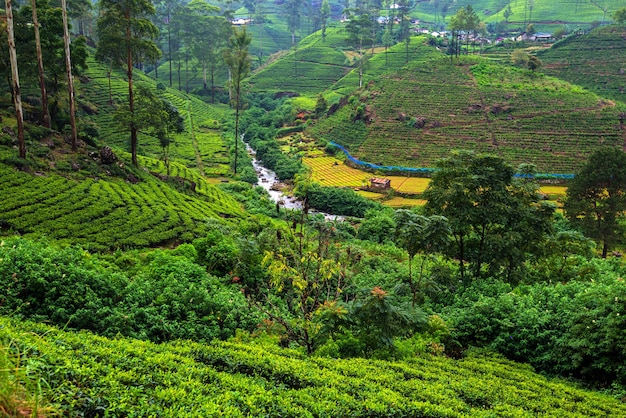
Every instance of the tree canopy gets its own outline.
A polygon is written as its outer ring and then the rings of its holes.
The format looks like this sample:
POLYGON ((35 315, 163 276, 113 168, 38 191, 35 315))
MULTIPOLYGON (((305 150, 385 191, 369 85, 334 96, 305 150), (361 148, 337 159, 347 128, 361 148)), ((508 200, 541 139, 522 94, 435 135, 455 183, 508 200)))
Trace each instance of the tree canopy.
POLYGON ((587 163, 576 176, 569 186, 567 192, 567 197, 564 207, 567 217, 574 226, 579 228, 588 236, 602 243, 602 256, 606 257, 609 249, 622 240, 625 229, 621 222, 626 210, 626 153, 616 148, 606 148, 597 151, 591 155, 587 163))

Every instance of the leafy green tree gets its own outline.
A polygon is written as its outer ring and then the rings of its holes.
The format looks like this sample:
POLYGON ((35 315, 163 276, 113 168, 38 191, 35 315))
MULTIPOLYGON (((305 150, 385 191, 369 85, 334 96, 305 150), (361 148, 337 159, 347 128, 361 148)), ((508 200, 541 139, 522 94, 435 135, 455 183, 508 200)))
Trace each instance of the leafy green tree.
POLYGON ((428 318, 426 314, 420 309, 401 302, 395 295, 376 286, 363 297, 358 297, 350 306, 349 313, 351 318, 355 323, 354 332, 359 339, 364 342, 365 354, 369 356, 380 350, 393 350, 395 337, 411 335, 425 327, 428 318))
POLYGON ((239 123, 240 113, 243 108, 243 80, 249 75, 251 62, 249 52, 249 46, 251 42, 251 38, 244 27, 240 30, 235 30, 233 35, 230 39, 230 43, 229 47, 224 53, 224 59, 230 71, 230 81, 229 85, 231 93, 231 105, 235 107, 235 130, 234 135, 235 149, 234 162, 233 166, 235 175, 237 172, 237 167, 239 136, 239 123))
POLYGON ((540 68, 543 64, 542 62, 537 56, 533 55, 529 55, 527 64, 527 68, 531 70, 531 71, 535 71, 540 68))
POLYGON ((331 12, 328 0, 323 0, 321 6, 320 12, 322 27, 322 39, 324 42, 326 35, 326 30, 329 17, 331 12))
POLYGON ((460 33, 463 32, 466 40, 466 54, 469 54, 469 44, 470 32, 474 32, 478 29, 480 22, 479 18, 472 6, 468 4, 464 7, 459 9, 455 15, 450 19, 449 28, 452 32, 452 39, 456 46, 455 51, 456 55, 458 56, 460 52, 460 43, 457 38, 458 38, 460 33))
POLYGON ((366 239, 373 242, 382 243, 393 238, 396 227, 396 222, 392 214, 387 210, 382 211, 371 209, 365 213, 365 217, 360 226, 359 227, 357 237, 364 240, 366 239))
POLYGON ((144 84, 138 84, 135 93, 136 93, 135 112, 131 113, 127 106, 123 106, 118 109, 116 113, 118 122, 123 126, 128 126, 132 123, 136 126, 139 132, 158 138, 160 144, 163 150, 163 158, 169 174, 169 159, 167 150, 171 141, 171 133, 180 133, 184 131, 184 121, 176 108, 169 102, 156 96, 149 86, 144 84), (129 118, 134 118, 134 120, 129 120, 129 118))
POLYGON ((278 231, 278 242, 271 251, 266 251, 263 263, 270 277, 270 286, 284 300, 289 316, 273 307, 273 303, 268 299, 270 309, 264 308, 269 316, 285 328, 287 339, 303 346, 310 355, 315 349, 321 325, 316 319, 316 313, 325 302, 338 300, 346 284, 345 270, 342 265, 342 258, 346 255, 333 246, 331 238, 336 229, 332 225, 322 220, 314 222, 313 228, 306 228, 304 224, 304 212, 299 223, 295 220, 292 227, 278 231))
POLYGON ((513 168, 500 157, 489 155, 478 155, 465 151, 454 151, 452 155, 437 162, 438 171, 434 173, 432 180, 424 194, 427 201, 425 208, 425 215, 442 215, 448 219, 453 239, 451 249, 455 258, 459 261, 461 278, 465 280, 465 262, 470 261, 474 278, 486 274, 504 274, 508 280, 513 280, 513 273, 520 268, 529 255, 538 252, 537 246, 551 230, 554 207, 539 201, 538 185, 531 179, 515 179, 513 168), (489 271, 483 271, 486 266, 489 271))
POLYGON ((321 117, 328 109, 328 103, 322 93, 319 93, 316 99, 315 112, 317 118, 321 117))
POLYGON ((602 258, 606 257, 610 248, 621 241, 626 230, 623 225, 624 213, 626 209, 626 153, 616 148, 605 148, 597 151, 592 154, 586 164, 577 174, 568 186, 564 209, 567 217, 573 226, 581 229, 584 234, 591 238, 602 243, 602 258))
POLYGON ((203 0, 193 0, 185 6, 191 18, 191 27, 193 34, 190 47, 193 54, 197 59, 202 67, 203 88, 207 91, 207 69, 210 73, 211 83, 211 98, 213 104, 215 100, 215 73, 220 62, 220 50, 226 46, 226 42, 232 31, 230 24, 223 16, 219 15, 220 9, 207 3, 203 0))
POLYGON ((128 109, 131 115, 129 125, 132 162, 137 167, 138 128, 135 124, 136 119, 132 116, 135 110, 135 102, 133 86, 133 65, 141 59, 154 60, 161 54, 154 41, 158 35, 158 29, 148 18, 156 12, 154 6, 149 0, 102 0, 100 4, 102 12, 97 22, 97 31, 99 40, 96 53, 96 58, 103 61, 109 60, 114 66, 121 67, 125 65, 127 74, 129 95, 128 100, 128 109))

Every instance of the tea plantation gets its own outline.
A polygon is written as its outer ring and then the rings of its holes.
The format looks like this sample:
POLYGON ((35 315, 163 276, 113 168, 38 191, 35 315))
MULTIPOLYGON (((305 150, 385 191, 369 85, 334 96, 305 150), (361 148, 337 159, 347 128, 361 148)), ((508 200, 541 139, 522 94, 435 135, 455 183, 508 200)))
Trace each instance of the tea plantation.
POLYGON ((47 398, 49 411, 69 416, 95 416, 105 411, 108 416, 219 417, 279 416, 284 417, 494 417, 580 417, 625 416, 626 406, 615 399, 581 390, 563 382, 540 377, 529 368, 494 356, 474 355, 458 361, 441 357, 425 356, 402 362, 379 361, 362 359, 342 360, 319 357, 307 357, 296 351, 281 349, 271 339, 251 341, 244 334, 228 342, 200 344, 189 341, 158 344, 120 338, 108 339, 84 332, 72 333, 43 325, 0 318, 0 364, 10 369, 0 370, 0 382, 27 385, 38 378, 42 383, 41 394, 47 398))
MULTIPOLYGON (((588 154, 601 147, 623 147, 626 135, 620 120, 626 109, 622 102, 612 102, 577 86, 527 70, 496 64, 479 57, 463 57, 458 61, 430 53, 430 59, 412 61, 399 70, 391 69, 371 80, 366 88, 354 92, 338 111, 321 120, 307 131, 311 136, 342 144, 359 160, 379 165, 414 167, 432 167, 437 159, 444 157, 452 149, 468 149, 500 155, 512 164, 534 163, 540 173, 575 173, 588 154)), ((383 53, 371 58, 372 67, 384 60, 383 53)))
POLYGON ((626 35, 626 28, 618 26, 600 27, 587 35, 573 35, 557 43, 551 48, 538 53, 539 58, 544 62, 544 72, 548 75, 558 77, 571 83, 579 85, 603 97, 617 101, 626 102, 626 65, 626 46, 623 39, 626 35))

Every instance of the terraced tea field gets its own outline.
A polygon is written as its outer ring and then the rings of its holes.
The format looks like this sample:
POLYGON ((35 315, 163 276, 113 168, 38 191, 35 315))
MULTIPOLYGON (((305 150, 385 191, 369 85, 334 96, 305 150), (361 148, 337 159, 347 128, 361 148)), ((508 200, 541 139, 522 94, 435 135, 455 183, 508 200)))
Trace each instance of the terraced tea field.
MULTIPOLYGON (((138 173, 141 177, 137 184, 130 184, 119 178, 89 178, 75 180, 50 173, 46 175, 34 175, 18 171, 0 163, 0 194, 3 198, 0 202, 0 226, 3 230, 24 235, 47 236, 61 242, 81 245, 92 250, 108 250, 118 248, 137 248, 166 245, 172 242, 189 241, 205 232, 205 221, 210 218, 219 219, 226 217, 246 217, 240 205, 231 197, 214 186, 208 184, 199 177, 195 177, 195 193, 189 183, 172 184, 158 180, 151 175, 138 173), (176 186, 188 189, 184 192, 177 190, 176 186)), ((163 162, 150 163, 143 158, 142 163, 149 167, 163 162)), ((175 163, 174 170, 186 170, 175 163)))
POLYGON ((626 44, 623 39, 626 35, 626 27, 613 25, 608 27, 601 27, 590 33, 583 35, 573 35, 558 43, 548 50, 541 51, 538 55, 544 64, 543 69, 545 73, 584 87, 606 98, 626 102, 626 44))
MULTIPOLYGON (((223 175, 229 172, 228 149, 221 136, 221 121, 228 116, 230 109, 227 105, 208 105, 197 98, 173 89, 155 90, 158 95, 171 103, 185 120, 185 131, 179 134, 173 134, 169 150, 170 159, 198 169, 202 174, 216 176, 223 175)), ((114 148, 128 150, 129 134, 117 122, 115 116, 115 106, 128 98, 128 86, 121 73, 114 70, 111 74, 111 86, 113 105, 109 105, 109 89, 106 68, 91 58, 89 62, 89 69, 85 74, 89 82, 82 86, 81 102, 88 103, 93 110, 90 115, 81 115, 81 119, 89 120, 96 124, 100 134, 99 139, 114 148)), ((158 139, 143 133, 139 133, 138 154, 154 158, 161 158, 162 152, 158 139)), ((138 71, 135 75, 136 81, 153 84, 155 82, 138 71)))
POLYGON ((333 141, 347 148, 354 157, 373 164, 412 167, 433 167, 437 159, 444 157, 453 149, 468 149, 500 155, 515 166, 524 163, 534 163, 540 173, 576 173, 588 155, 600 147, 624 147, 626 143, 626 130, 620 123, 620 116, 626 112, 626 105, 604 99, 579 87, 526 70, 495 64, 477 57, 470 57, 453 64, 446 58, 433 59, 413 68, 391 72, 370 83, 367 89, 358 93, 344 108, 327 118, 321 120, 307 131, 308 135, 333 141), (364 113, 366 121, 354 120, 354 115, 359 111, 364 113))

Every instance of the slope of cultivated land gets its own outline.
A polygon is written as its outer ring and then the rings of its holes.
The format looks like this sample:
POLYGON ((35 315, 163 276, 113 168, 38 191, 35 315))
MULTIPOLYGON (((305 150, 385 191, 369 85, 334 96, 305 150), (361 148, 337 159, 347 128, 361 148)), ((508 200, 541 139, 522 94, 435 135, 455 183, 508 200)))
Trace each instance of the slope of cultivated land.
MULTIPOLYGON (((185 131, 180 134, 174 134, 169 149, 170 159, 198 169, 204 168, 203 173, 209 175, 222 175, 228 173, 228 148, 221 137, 221 121, 231 112, 227 105, 209 105, 196 98, 173 89, 157 90, 155 82, 138 71, 134 72, 135 83, 145 83, 154 87, 156 93, 176 107, 185 121, 185 131)), ((109 81, 106 75, 106 68, 91 58, 88 62, 89 66, 80 89, 79 102, 83 104, 83 114, 79 116, 82 124, 92 124, 98 127, 100 141, 114 148, 128 151, 129 133, 118 124, 115 117, 115 110, 119 103, 126 101, 128 96, 128 86, 122 72, 112 71, 111 86, 113 105, 109 105, 109 81)), ((162 152, 158 139, 144 133, 139 133, 138 154, 154 158, 161 158, 162 152)))
MULTIPOLYGON (((162 181, 142 170, 135 170, 134 174, 139 181, 134 185, 120 177, 107 176, 104 170, 118 169, 116 163, 111 167, 106 167, 97 175, 85 177, 61 175, 54 172, 32 174, 19 171, 13 167, 0 163, 0 195, 4 196, 0 201, 0 232, 36 237, 45 236, 64 243, 77 244, 92 250, 109 250, 117 248, 143 248, 189 241, 206 233, 206 219, 241 218, 246 216, 238 203, 215 186, 207 184, 203 179, 174 162, 171 173, 193 179, 194 183, 177 179, 162 181)), ((163 163, 159 161, 141 159, 142 165, 150 169, 163 163)), ((1 150, 0 157, 8 159, 13 151, 1 150)), ((129 160, 129 155, 123 155, 124 159, 129 160)))
POLYGON ((328 28, 326 39, 322 39, 319 31, 300 42, 296 51, 292 49, 278 60, 268 63, 253 74, 248 80, 252 87, 252 91, 265 92, 279 92, 286 91, 313 96, 321 92, 345 75, 349 68, 346 54, 340 49, 346 47, 345 32, 337 28, 328 28))
MULTIPOLYGON (((366 85, 384 74, 388 74, 391 71, 397 71, 408 66, 412 68, 435 58, 443 56, 442 52, 432 47, 426 45, 427 38, 424 36, 412 37, 409 44, 408 51, 404 42, 395 45, 388 48, 376 48, 373 57, 369 48, 364 51, 370 58, 368 60, 363 72, 363 77, 362 84, 366 85)), ((359 73, 356 67, 329 89, 342 94, 349 94, 359 87, 359 73)))
POLYGON ((581 86, 604 97, 614 100, 626 101, 626 27, 613 25, 606 27, 599 28, 585 35, 573 35, 554 45, 549 49, 541 51, 537 54, 543 63, 543 72, 581 86))
POLYGON ((563 382, 549 380, 534 373, 529 367, 493 357, 470 357, 460 360, 432 356, 416 357, 410 360, 393 362, 365 359, 343 360, 304 356, 298 351, 282 349, 271 343, 215 342, 208 345, 188 341, 158 344, 126 339, 107 339, 84 332, 72 333, 41 325, 0 318, 0 349, 19 353, 20 366, 37 370, 28 377, 44 379, 43 392, 49 405, 69 416, 88 415, 88 411, 97 409, 111 416, 226 416, 234 418, 247 416, 318 417, 322 416, 381 417, 419 416, 438 417, 484 417, 499 416, 532 417, 593 417, 626 415, 626 406, 615 399, 579 389, 563 382))
POLYGON ((442 7, 446 7, 446 24, 451 16, 460 8, 470 3, 482 21, 491 22, 497 22, 504 21, 503 12, 509 3, 513 14, 509 17, 510 27, 521 28, 525 19, 534 22, 552 22, 559 21, 563 23, 578 24, 606 21, 611 20, 611 14, 623 6, 623 2, 619 0, 607 0, 600 2, 594 2, 587 0, 534 0, 531 13, 528 6, 531 2, 521 1, 477 0, 469 0, 462 2, 438 1, 417 2, 414 11, 410 14, 429 24, 436 22, 441 25, 442 19, 441 13, 442 7), (604 7, 608 11, 604 15, 604 7))
MULTIPOLYGON (((426 62, 410 63, 400 70, 388 73, 374 80, 364 89, 351 97, 346 106, 329 117, 321 120, 307 132, 312 136, 334 141, 348 148, 353 156, 363 161, 381 165, 415 167, 433 167, 436 160, 447 155, 451 149, 470 149, 498 154, 514 165, 522 163, 534 163, 542 173, 574 173, 591 151, 604 146, 623 147, 626 140, 626 132, 620 122, 620 114, 626 110, 625 104, 611 102, 570 84, 525 70, 499 65, 477 57, 468 57, 451 63, 449 58, 436 58, 426 62)), ((383 59, 382 55, 377 55, 371 61, 383 59)))

